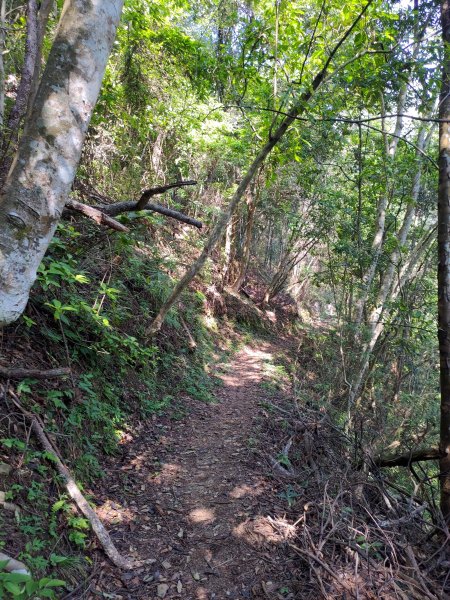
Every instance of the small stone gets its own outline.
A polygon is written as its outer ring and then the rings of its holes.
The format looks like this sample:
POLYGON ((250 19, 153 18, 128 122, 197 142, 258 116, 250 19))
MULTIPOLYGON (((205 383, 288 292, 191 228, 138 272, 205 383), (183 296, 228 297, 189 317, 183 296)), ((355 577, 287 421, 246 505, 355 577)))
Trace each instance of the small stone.
POLYGON ((157 587, 157 592, 158 598, 164 598, 166 595, 169 589, 169 585, 165 584, 159 584, 157 587))
POLYGON ((177 585, 177 592, 180 593, 181 593, 183 587, 181 582, 182 581, 178 580, 177 585))
POLYGON ((192 572, 192 576, 194 580, 199 581, 200 581, 200 574, 197 572, 192 572))
POLYGON ((165 569, 170 569, 171 567, 171 563, 168 561, 164 561, 163 560, 162 565, 165 569))

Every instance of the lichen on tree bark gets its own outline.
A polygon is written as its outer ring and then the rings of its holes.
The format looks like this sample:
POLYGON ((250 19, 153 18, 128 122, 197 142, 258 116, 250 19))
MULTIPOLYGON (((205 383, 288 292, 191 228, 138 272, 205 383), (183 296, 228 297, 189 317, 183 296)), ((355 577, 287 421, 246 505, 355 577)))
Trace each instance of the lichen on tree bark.
POLYGON ((56 35, 36 97, 31 115, 24 128, 18 151, 7 178, 0 201, 0 325, 11 323, 19 317, 27 303, 30 289, 36 277, 37 269, 52 238, 74 179, 88 125, 95 105, 121 13, 123 0, 66 0, 56 35))

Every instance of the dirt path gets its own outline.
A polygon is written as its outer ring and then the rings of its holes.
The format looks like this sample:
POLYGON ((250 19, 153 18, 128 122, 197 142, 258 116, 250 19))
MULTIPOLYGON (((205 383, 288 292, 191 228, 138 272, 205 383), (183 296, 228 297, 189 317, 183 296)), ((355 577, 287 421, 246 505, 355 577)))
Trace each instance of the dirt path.
POLYGON ((188 599, 294 598, 283 587, 288 560, 283 545, 284 532, 271 519, 274 515, 272 481, 267 475, 267 466, 254 451, 260 402, 266 394, 261 386, 263 362, 271 358, 272 347, 267 344, 256 350, 247 346, 236 355, 222 379, 223 385, 217 392, 217 404, 194 403, 193 410, 186 419, 161 427, 158 434, 142 431, 137 439, 131 441, 123 464, 116 467, 104 492, 99 512, 112 531, 113 538, 123 552, 141 559, 156 559, 153 564, 137 572, 121 574, 120 580, 105 564, 101 566, 101 576, 86 597, 95 598, 101 597, 131 599, 175 598, 188 599))

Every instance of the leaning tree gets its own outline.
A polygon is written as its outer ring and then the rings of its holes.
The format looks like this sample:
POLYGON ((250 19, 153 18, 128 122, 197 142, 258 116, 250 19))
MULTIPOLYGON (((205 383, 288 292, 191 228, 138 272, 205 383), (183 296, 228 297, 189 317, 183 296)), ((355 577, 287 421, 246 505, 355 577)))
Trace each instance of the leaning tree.
POLYGON ((66 0, 56 34, 32 108, 26 121, 17 152, 7 177, 0 199, 0 325, 11 323, 21 315, 27 303, 30 289, 35 280, 38 267, 51 240, 61 216, 75 176, 88 126, 100 89, 107 62, 115 38, 124 0, 66 0))

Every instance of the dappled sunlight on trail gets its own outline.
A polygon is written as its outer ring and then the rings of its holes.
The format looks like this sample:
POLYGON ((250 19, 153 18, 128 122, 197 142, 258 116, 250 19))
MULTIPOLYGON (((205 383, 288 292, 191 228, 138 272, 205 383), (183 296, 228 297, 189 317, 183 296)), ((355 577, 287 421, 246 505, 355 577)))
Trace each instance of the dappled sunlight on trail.
POLYGON ((193 400, 193 410, 187 419, 163 428, 150 449, 143 435, 133 443, 138 450, 122 468, 134 482, 130 487, 136 492, 123 503, 125 519, 111 522, 117 524, 114 534, 117 545, 140 560, 154 559, 153 565, 139 574, 139 585, 133 588, 125 582, 121 592, 123 598, 138 599, 163 597, 188 599, 267 598, 264 586, 283 586, 287 561, 284 544, 294 533, 282 516, 275 517, 271 499, 272 481, 267 476, 267 463, 256 454, 254 448, 259 406, 267 395, 262 385, 266 365, 273 361, 273 353, 268 343, 258 349, 246 347, 239 352, 225 373, 219 375, 224 385, 217 390, 217 404, 206 404, 193 400))

